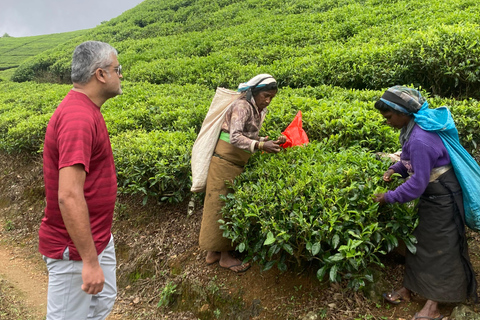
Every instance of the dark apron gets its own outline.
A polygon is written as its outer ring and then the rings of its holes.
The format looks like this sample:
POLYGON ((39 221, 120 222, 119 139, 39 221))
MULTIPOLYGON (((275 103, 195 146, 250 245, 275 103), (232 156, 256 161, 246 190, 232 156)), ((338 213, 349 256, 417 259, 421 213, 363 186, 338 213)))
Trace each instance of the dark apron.
POLYGON ((462 302, 470 297, 476 300, 476 281, 469 257, 465 229, 463 199, 461 189, 453 169, 443 174, 435 181, 429 183, 418 204, 419 223, 413 234, 417 238, 416 254, 412 254, 407 249, 405 269, 404 287, 430 300, 438 302, 462 302))

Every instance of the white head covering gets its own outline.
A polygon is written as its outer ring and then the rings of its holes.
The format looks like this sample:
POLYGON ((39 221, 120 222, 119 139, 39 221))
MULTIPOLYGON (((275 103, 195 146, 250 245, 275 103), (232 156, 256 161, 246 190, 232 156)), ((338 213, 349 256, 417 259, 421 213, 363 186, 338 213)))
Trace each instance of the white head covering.
POLYGON ((244 92, 250 89, 260 88, 272 83, 276 83, 276 80, 269 74, 260 74, 247 81, 249 82, 239 84, 238 89, 237 91, 242 92, 244 92))

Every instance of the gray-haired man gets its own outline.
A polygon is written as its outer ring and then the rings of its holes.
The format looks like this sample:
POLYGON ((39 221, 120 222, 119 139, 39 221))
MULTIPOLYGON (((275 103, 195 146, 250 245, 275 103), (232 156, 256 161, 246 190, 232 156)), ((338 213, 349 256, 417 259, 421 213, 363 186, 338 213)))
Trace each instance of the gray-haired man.
POLYGON ((121 70, 117 57, 117 51, 107 43, 95 41, 88 41, 77 46, 73 54, 71 75, 73 84, 73 88, 62 101, 49 121, 45 137, 43 160, 44 178, 47 203, 39 232, 39 250, 47 264, 49 275, 47 314, 47 320, 98 319, 105 319, 112 309, 116 296, 116 259, 111 229, 117 189, 116 177, 112 151, 106 126, 100 108, 106 100, 122 93, 120 82, 122 77, 121 70))

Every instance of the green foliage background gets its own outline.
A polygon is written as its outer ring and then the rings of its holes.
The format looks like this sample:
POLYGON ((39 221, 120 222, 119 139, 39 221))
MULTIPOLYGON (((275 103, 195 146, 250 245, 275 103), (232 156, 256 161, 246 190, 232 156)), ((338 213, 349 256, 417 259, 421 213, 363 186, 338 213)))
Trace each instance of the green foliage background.
POLYGON ((83 34, 87 31, 85 30, 53 34, 18 38, 12 37, 0 37, 0 80, 9 80, 14 73, 16 68, 26 60, 35 56, 42 52, 83 34))
MULTIPOLYGON (((311 141, 310 146, 288 149, 277 155, 256 154, 234 185, 235 193, 226 199, 223 228, 226 236, 234 240, 238 250, 269 268, 275 265, 283 271, 291 261, 300 264, 313 261, 318 268, 318 278, 327 276, 330 281, 349 280, 352 287, 359 288, 371 279, 369 267, 382 264, 378 257, 396 246, 401 238, 414 251, 414 240, 409 235, 416 222, 412 205, 380 208, 370 200, 373 193, 393 188, 400 182, 387 186, 378 179, 390 163, 376 157, 375 152, 393 152, 399 150, 398 133, 387 127, 373 105, 387 87, 398 84, 420 86, 433 108, 447 104, 453 113, 464 147, 475 152, 479 140, 480 54, 479 3, 471 0, 427 1, 362 0, 353 1, 269 0, 199 1, 183 0, 145 0, 140 5, 97 27, 65 38, 59 46, 52 40, 48 49, 24 61, 15 71, 10 81, 0 81, 0 149, 4 152, 41 152, 44 133, 48 120, 58 104, 71 87, 69 79, 71 54, 75 46, 86 40, 98 40, 108 42, 118 49, 120 61, 124 68, 123 95, 109 100, 102 108, 110 134, 118 173, 119 189, 122 193, 144 195, 144 201, 154 200, 180 202, 189 196, 191 149, 217 87, 233 88, 259 73, 270 73, 279 81, 280 91, 271 104, 261 135, 278 136, 301 109, 303 115, 303 125, 311 141)), ((15 65, 6 54, 0 54, 0 65, 15 65)))
POLYGON ((168 1, 146 0, 142 4, 118 17, 91 30, 83 36, 42 54, 19 68, 13 77, 15 81, 39 79, 48 76, 69 82, 69 69, 72 49, 81 41, 92 39, 110 42, 120 51, 127 78, 133 81, 146 81, 152 83, 199 84, 214 89, 219 86, 234 87, 242 80, 249 79, 252 74, 274 70, 280 85, 295 88, 325 84, 358 89, 379 89, 401 83, 424 87, 432 93, 444 96, 479 97, 479 10, 479 4, 470 0, 457 0, 445 2, 434 0, 424 1, 420 7, 416 1, 312 1, 308 0, 191 1, 168 1))

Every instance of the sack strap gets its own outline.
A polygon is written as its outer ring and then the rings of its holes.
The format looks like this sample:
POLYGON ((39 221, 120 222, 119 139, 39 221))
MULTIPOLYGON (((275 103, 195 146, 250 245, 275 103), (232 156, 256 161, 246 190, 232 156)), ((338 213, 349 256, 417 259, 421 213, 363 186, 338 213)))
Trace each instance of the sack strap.
POLYGON ((436 180, 443 174, 450 170, 453 166, 450 164, 448 165, 443 166, 435 168, 434 168, 431 170, 429 182, 432 182, 436 180))

